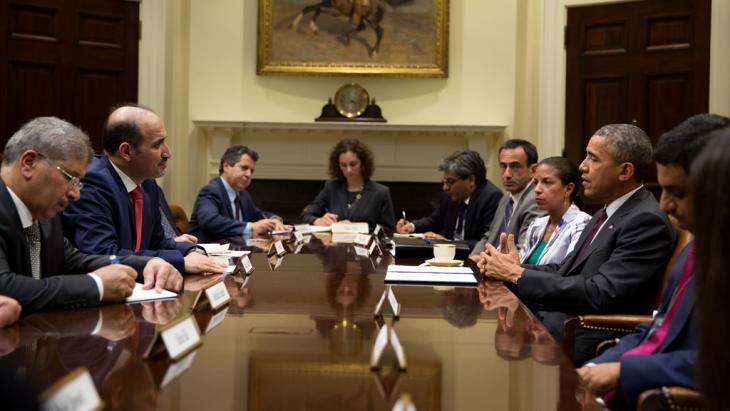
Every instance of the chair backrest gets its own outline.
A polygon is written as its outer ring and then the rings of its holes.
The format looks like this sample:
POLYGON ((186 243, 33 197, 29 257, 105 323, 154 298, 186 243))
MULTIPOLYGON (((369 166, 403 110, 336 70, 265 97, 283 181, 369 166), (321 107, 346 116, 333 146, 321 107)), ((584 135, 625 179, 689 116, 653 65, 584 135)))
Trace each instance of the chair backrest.
POLYGON ((183 234, 188 232, 188 228, 189 222, 187 215, 183 208, 177 205, 173 204, 169 204, 169 206, 175 225, 178 229, 183 234))
POLYGON ((664 291, 670 274, 675 264, 677 258, 686 244, 692 239, 692 234, 685 230, 677 228, 677 239, 675 247, 664 272, 661 284, 653 298, 651 306, 652 310, 658 308, 661 304, 664 291))

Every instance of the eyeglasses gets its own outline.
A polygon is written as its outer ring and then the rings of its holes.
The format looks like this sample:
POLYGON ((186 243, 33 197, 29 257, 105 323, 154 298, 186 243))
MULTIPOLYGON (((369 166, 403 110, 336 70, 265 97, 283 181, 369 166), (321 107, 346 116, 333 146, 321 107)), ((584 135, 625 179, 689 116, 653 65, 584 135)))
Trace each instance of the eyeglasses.
POLYGON ((83 183, 81 182, 79 177, 71 174, 62 167, 60 165, 56 165, 56 169, 61 172, 66 179, 69 186, 74 188, 78 188, 79 190, 83 187, 83 183))
MULTIPOLYGON (((80 190, 83 186, 83 184, 78 176, 75 176, 59 165, 55 163, 55 168, 63 175, 67 182, 67 185, 71 188, 76 188, 80 190)), ((54 163, 44 155, 40 153, 37 153, 40 158, 46 160, 50 164, 54 165, 54 163)))
POLYGON ((442 179, 441 181, 443 185, 452 186, 458 181, 462 179, 461 178, 457 179, 451 178, 444 178, 446 179, 442 179))

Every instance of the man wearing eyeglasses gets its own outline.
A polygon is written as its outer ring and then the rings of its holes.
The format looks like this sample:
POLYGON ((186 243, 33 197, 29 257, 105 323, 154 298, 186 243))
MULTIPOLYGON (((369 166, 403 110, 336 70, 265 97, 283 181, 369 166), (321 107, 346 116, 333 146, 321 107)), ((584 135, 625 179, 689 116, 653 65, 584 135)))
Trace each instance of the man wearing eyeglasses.
POLYGON ((443 172, 442 188, 444 193, 439 206, 430 216, 409 222, 404 218, 398 221, 396 225, 396 231, 403 234, 415 232, 424 232, 424 238, 431 239, 446 239, 470 242, 471 247, 487 232, 502 195, 501 191, 486 178, 486 168, 484 162, 478 153, 472 150, 459 150, 444 159, 438 169, 443 172))
POLYGON ((87 136, 73 125, 54 117, 42 117, 30 121, 11 137, 6 145, 0 178, 0 293, 18 300, 25 313, 43 309, 74 308, 95 306, 102 302, 120 302, 131 294, 137 280, 144 283, 146 288, 169 289, 176 291, 182 289, 182 277, 174 267, 160 259, 131 256, 112 261, 109 256, 84 254, 73 247, 63 236, 61 220, 57 215, 79 197, 80 180, 93 153, 87 136))
POLYGON ((159 189, 154 179, 163 176, 172 155, 166 141, 167 132, 161 118, 149 108, 133 105, 123 105, 113 110, 105 124, 102 141, 106 155, 96 156, 88 167, 79 200, 70 206, 64 213, 64 229, 70 241, 83 252, 108 254, 157 256, 175 266, 180 272, 222 274, 226 269, 213 261, 192 243, 175 241, 165 236, 161 221, 159 189))
POLYGON ((476 256, 485 249, 487 243, 498 247, 501 233, 513 234, 517 244, 521 244, 521 238, 534 218, 545 215, 545 212, 538 208, 535 201, 535 196, 533 175, 538 159, 537 151, 534 145, 526 140, 512 139, 503 143, 499 150, 498 157, 502 182, 507 194, 500 202, 489 229, 471 251, 472 256, 476 256))

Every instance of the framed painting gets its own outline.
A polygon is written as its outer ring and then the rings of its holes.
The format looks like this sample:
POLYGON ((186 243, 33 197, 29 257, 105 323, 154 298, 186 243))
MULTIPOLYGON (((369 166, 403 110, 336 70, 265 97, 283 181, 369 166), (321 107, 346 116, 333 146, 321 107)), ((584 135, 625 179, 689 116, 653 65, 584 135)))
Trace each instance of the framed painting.
POLYGON ((449 0, 319 0, 259 0, 258 23, 257 73, 261 75, 275 74, 306 75, 355 75, 409 77, 448 77, 448 50, 449 0))

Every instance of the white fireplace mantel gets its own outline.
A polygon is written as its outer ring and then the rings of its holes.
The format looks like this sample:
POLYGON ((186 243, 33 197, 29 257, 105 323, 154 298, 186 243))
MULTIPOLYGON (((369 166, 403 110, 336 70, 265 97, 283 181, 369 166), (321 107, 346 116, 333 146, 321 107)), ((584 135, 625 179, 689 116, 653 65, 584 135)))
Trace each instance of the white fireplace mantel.
POLYGON ((378 123, 317 122, 307 123, 225 121, 194 120, 194 124, 206 139, 209 175, 217 175, 220 157, 227 147, 233 144, 245 144, 258 151, 261 156, 256 169, 256 179, 322 180, 327 178, 326 170, 329 152, 332 146, 342 138, 357 138, 369 145, 376 158, 376 169, 373 179, 380 181, 400 181, 431 182, 440 180, 440 174, 436 169, 441 159, 457 149, 469 148, 478 152, 486 161, 494 145, 501 139, 506 126, 462 125, 413 125, 378 123))

